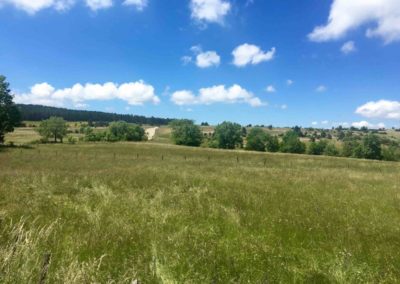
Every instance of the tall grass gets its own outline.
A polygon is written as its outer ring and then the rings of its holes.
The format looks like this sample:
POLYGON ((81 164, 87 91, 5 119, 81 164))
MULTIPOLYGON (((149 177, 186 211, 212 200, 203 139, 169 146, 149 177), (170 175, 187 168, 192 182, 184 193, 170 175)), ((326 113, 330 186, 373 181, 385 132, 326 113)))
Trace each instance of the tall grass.
POLYGON ((185 148, 165 145, 120 143, 114 144, 46 145, 33 149, 8 149, 0 153, 0 283, 37 283, 43 273, 45 254, 51 255, 46 278, 47 283, 129 283, 136 279, 146 283, 331 283, 394 283, 400 280, 400 164, 394 163, 296 155, 272 154, 185 148))

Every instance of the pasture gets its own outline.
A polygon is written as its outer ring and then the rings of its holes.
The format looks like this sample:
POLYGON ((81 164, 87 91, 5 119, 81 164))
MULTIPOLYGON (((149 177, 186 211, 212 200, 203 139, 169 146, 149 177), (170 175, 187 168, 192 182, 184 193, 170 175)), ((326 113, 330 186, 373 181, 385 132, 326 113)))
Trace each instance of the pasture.
POLYGON ((143 283, 394 283, 400 281, 400 164, 396 163, 298 155, 274 154, 189 148, 155 143, 138 143, 92 144, 70 145, 39 145, 32 148, 4 148, 0 150, 0 283, 37 283, 42 279, 47 283, 129 283, 137 279, 143 283))

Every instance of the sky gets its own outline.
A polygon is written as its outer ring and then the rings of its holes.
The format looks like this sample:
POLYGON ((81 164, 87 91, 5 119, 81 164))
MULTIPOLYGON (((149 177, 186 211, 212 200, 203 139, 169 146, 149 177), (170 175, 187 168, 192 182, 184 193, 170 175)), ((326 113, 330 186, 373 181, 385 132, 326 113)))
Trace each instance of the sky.
POLYGON ((0 73, 7 77, 17 103, 46 105, 71 108, 174 118, 187 118, 216 124, 226 120, 246 124, 261 124, 279 126, 292 126, 296 125, 329 128, 337 125, 375 128, 400 126, 400 0, 390 0, 167 0, 0 0, 0 73))

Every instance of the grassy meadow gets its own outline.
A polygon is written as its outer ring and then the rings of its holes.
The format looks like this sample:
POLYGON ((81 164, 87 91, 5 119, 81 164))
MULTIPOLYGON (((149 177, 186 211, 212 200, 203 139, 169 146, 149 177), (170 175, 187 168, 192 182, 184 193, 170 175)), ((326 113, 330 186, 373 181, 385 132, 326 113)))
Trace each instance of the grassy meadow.
POLYGON ((198 149, 153 143, 130 143, 57 145, 39 145, 32 148, 3 148, 0 152, 0 283, 51 283, 130 283, 137 278, 143 283, 395 283, 400 281, 400 163, 394 163, 323 157, 198 149))

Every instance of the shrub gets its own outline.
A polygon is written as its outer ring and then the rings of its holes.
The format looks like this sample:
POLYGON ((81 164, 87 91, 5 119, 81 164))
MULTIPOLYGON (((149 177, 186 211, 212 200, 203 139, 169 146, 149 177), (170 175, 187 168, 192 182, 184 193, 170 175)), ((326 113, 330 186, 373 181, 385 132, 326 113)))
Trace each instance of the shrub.
POLYGON ((268 134, 267 133, 266 150, 269 152, 278 152, 280 147, 279 141, 278 137, 268 134))
POLYGON ((241 147, 243 145, 242 132, 241 126, 239 124, 230 122, 223 122, 216 127, 214 135, 218 145, 218 148, 227 149, 233 149, 237 147, 241 147))
POLYGON ((327 142, 324 140, 320 140, 322 141, 314 142, 309 143, 307 150, 307 153, 311 155, 322 155, 324 152, 327 145, 327 142))
POLYGON ((300 141, 300 140, 296 132, 292 131, 287 131, 283 137, 281 147, 281 151, 285 153, 296 153, 301 154, 305 153, 306 147, 304 143, 300 141))
POLYGON ((203 136, 200 127, 194 124, 193 120, 175 120, 170 123, 172 130, 172 138, 176 145, 196 146, 200 146, 203 140, 203 136))
POLYGON ((381 142, 378 136, 374 134, 368 134, 363 138, 364 156, 367 159, 373 159, 380 160, 382 157, 382 153, 381 142))
POLYGON ((334 143, 328 143, 325 147, 324 151, 323 152, 324 155, 329 156, 339 156, 339 151, 335 145, 334 143))
POLYGON ((266 147, 267 139, 267 134, 262 128, 256 127, 250 130, 248 135, 247 137, 246 150, 263 151, 265 151, 266 147))

